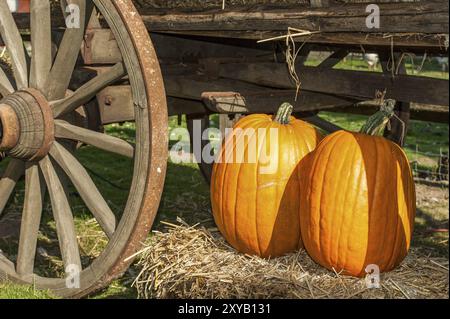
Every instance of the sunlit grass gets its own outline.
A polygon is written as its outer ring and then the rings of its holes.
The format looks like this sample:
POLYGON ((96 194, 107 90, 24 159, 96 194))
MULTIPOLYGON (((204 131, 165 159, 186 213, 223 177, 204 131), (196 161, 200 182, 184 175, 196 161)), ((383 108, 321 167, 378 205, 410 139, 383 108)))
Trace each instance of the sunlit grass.
POLYGON ((51 292, 47 291, 38 290, 33 287, 27 286, 17 285, 9 283, 0 283, 0 299, 54 299, 56 298, 51 292))
MULTIPOLYGON (((413 58, 405 55, 404 60, 407 74, 410 75, 428 77, 444 79, 448 80, 449 78, 448 65, 446 70, 443 70, 442 66, 433 60, 427 59, 423 62, 421 57, 413 58)), ((369 70, 368 64, 363 60, 362 56, 350 55, 348 57, 337 64, 334 68, 336 69, 360 71, 370 71, 381 73, 382 71, 381 67, 379 63, 371 70, 369 70)), ((322 60, 313 55, 305 62, 305 66, 317 66, 322 60)))

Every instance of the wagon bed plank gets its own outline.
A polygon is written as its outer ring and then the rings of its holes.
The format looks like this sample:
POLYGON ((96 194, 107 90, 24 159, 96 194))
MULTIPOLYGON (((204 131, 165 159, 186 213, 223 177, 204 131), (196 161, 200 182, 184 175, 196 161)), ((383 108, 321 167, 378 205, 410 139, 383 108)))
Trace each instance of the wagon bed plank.
POLYGON ((424 33, 429 34, 448 33, 448 2, 439 0, 416 3, 412 5, 408 3, 380 3, 380 28, 369 28, 365 25, 368 14, 366 10, 367 4, 356 3, 352 4, 337 5, 326 7, 291 7, 284 9, 263 8, 251 9, 247 8, 224 10, 216 10, 193 12, 178 11, 172 10, 164 12, 149 12, 142 10, 141 15, 148 29, 153 31, 285 31, 290 27, 312 31, 331 32, 399 33, 424 33))
MULTIPOLYGON (((137 8, 143 19, 149 32, 170 33, 174 34, 257 40, 265 39, 286 34, 288 27, 292 27, 321 32, 310 37, 299 37, 298 41, 306 41, 316 43, 329 43, 346 45, 414 47, 419 48, 432 48, 442 51, 447 49, 446 44, 448 40, 448 19, 449 5, 447 1, 440 0, 417 1, 413 3, 404 1, 332 1, 329 6, 310 6, 308 2, 286 6, 261 6, 229 7, 225 10, 216 9, 211 11, 210 6, 200 5, 194 9, 189 5, 183 5, 181 10, 175 4, 173 8, 160 8, 150 5, 151 1, 135 1, 137 8), (381 8, 381 24, 379 29, 367 29, 365 22, 367 15, 366 8, 369 3, 376 3, 381 8)), ((29 25, 29 15, 23 14, 15 14, 16 23, 21 28, 27 29, 29 25)), ((65 22, 58 16, 52 17, 53 27, 61 26, 65 22)))
MULTIPOLYGON (((316 44, 331 45, 337 45, 346 47, 350 47, 370 49, 382 47, 389 48, 393 46, 396 48, 406 49, 410 52, 423 52, 425 48, 429 52, 443 53, 447 52, 446 42, 449 34, 402 33, 375 33, 353 32, 328 32, 326 33, 318 33, 305 37, 294 38, 295 41, 316 44)), ((186 36, 186 35, 198 37, 209 38, 238 39, 257 41, 286 35, 286 31, 208 31, 160 31, 159 34, 186 36)))
MULTIPOLYGON (((387 90, 389 98, 401 101, 448 106, 449 95, 448 88, 448 80, 415 76, 397 75, 393 78, 389 75, 380 73, 333 69, 325 69, 304 66, 297 70, 302 84, 302 89, 332 94, 344 95, 368 99, 373 98, 377 90, 387 90)), ((221 65, 219 73, 221 77, 272 87, 286 89, 296 88, 283 63, 231 63, 221 65)))

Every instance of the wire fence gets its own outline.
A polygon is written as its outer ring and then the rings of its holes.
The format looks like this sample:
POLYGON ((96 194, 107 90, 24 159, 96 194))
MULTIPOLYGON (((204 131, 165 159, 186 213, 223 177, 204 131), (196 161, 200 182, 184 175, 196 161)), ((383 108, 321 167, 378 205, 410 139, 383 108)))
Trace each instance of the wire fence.
POLYGON ((449 152, 447 148, 440 148, 439 153, 427 152, 420 151, 420 147, 417 143, 416 145, 406 145, 406 147, 413 150, 409 155, 411 166, 414 177, 418 182, 433 183, 448 187, 449 177, 449 152))

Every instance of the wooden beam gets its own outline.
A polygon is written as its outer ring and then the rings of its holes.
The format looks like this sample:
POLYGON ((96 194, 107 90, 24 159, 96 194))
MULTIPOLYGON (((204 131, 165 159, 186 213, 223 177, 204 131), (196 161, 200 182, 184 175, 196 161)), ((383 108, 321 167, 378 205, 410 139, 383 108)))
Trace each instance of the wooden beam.
POLYGON ((191 100, 202 100, 212 113, 271 113, 277 110, 280 104, 284 102, 288 102, 295 106, 295 112, 303 112, 330 109, 328 108, 348 106, 355 103, 357 99, 341 96, 305 91, 300 94, 297 101, 295 101, 296 90, 273 90, 253 84, 227 79, 210 79, 204 76, 192 75, 190 76, 181 74, 175 75, 171 75, 163 68, 164 78, 167 96, 175 98, 179 98, 191 100))
POLYGON ((96 97, 98 102, 101 120, 102 124, 107 124, 124 122, 129 121, 134 121, 135 117, 133 97, 130 85, 121 85, 119 86, 111 86, 104 89, 98 93, 96 97))
POLYGON ((197 100, 184 99, 171 97, 167 97, 168 110, 169 116, 180 115, 189 115, 194 114, 198 115, 201 114, 203 115, 209 113, 206 107, 201 101, 197 100))
MULTIPOLYGON (((387 90, 387 97, 398 101, 440 105, 448 105, 449 98, 448 81, 434 78, 399 75, 394 78, 382 73, 356 71, 332 69, 323 69, 315 67, 308 67, 302 66, 297 72, 300 78, 303 90, 347 96, 363 99, 373 99, 377 90, 382 91, 387 90)), ((275 88, 290 89, 296 88, 289 75, 285 64, 279 63, 243 63, 239 64, 221 64, 219 75, 224 78, 232 79, 275 88)))
MULTIPOLYGON (((410 120, 417 120, 429 122, 442 123, 449 123, 449 108, 442 106, 437 106, 422 104, 412 103, 410 109, 410 120)), ((375 104, 365 104, 363 105, 355 105, 344 107, 336 107, 331 109, 325 110, 331 112, 344 113, 364 115, 372 115, 379 110, 379 105, 375 104)))
POLYGON ((85 38, 83 42, 81 53, 83 58, 83 60, 86 65, 99 64, 115 64, 122 61, 122 56, 116 40, 115 39, 110 29, 88 29, 86 31, 85 38))
MULTIPOLYGON (((134 121, 135 117, 133 98, 131 87, 126 85, 121 86, 111 86, 101 91, 97 96, 97 100, 102 124, 107 124, 124 122, 129 121, 134 121)), ((184 114, 203 114, 207 113, 207 109, 200 101, 200 96, 197 100, 176 98, 169 96, 167 99, 169 116, 184 114)))
POLYGON ((256 92, 262 88, 259 86, 239 81, 226 79, 209 79, 204 76, 190 75, 171 75, 165 74, 164 79, 167 96, 187 99, 200 100, 203 93, 206 92, 226 92, 235 90, 249 92, 256 92))
MULTIPOLYGON (((198 61, 204 59, 239 58, 243 60, 246 58, 252 58, 264 59, 267 61, 273 61, 273 46, 268 44, 264 45, 257 45, 248 41, 231 40, 227 41, 218 41, 213 39, 186 37, 179 35, 162 34, 152 33, 151 37, 157 53, 158 57, 162 63, 174 63, 178 62, 187 63, 198 63, 198 61)), ((122 61, 122 55, 113 34, 110 29, 89 29, 86 33, 81 52, 85 65, 108 64, 114 64, 122 61)))
MULTIPOLYGON (((285 34, 288 26, 322 31, 309 38, 301 38, 297 40, 315 43, 331 43, 347 45, 362 45, 391 46, 391 36, 395 37, 392 41, 396 47, 423 48, 432 48, 443 52, 447 51, 444 44, 448 35, 448 2, 443 0, 434 0, 411 3, 379 3, 381 13, 381 29, 365 29, 365 19, 367 15, 365 11, 367 3, 345 4, 340 3, 327 6, 321 6, 311 7, 299 4, 293 7, 281 7, 277 9, 262 6, 232 11, 223 10, 215 11, 180 12, 175 9, 163 11, 152 8, 138 8, 151 32, 169 32, 194 35, 216 37, 248 39, 257 40, 285 34)), ((29 14, 13 14, 20 29, 29 29, 29 14)), ((58 7, 55 14, 52 14, 52 27, 56 28, 64 26, 64 20, 58 7)), ((313 0, 318 3, 325 0, 313 0)))
MULTIPOLYGON (((289 102, 293 104, 296 112, 325 111, 364 114, 372 114, 378 110, 378 105, 353 106, 358 100, 374 98, 375 88, 368 86, 364 83, 355 83, 352 77, 347 77, 348 72, 333 73, 340 70, 334 70, 331 77, 328 72, 323 73, 313 68, 307 68, 308 72, 299 72, 304 76, 303 85, 298 101, 294 101, 295 93, 291 86, 289 77, 285 74, 285 82, 281 82, 282 89, 272 89, 234 79, 213 79, 200 75, 193 75, 195 68, 190 66, 174 68, 162 65, 170 115, 216 113, 273 113, 281 102, 289 102), (350 96, 357 94, 368 96, 350 96)), ((127 121, 134 119, 134 107, 132 101, 131 89, 127 86, 112 86, 100 92, 97 96, 103 123, 111 123, 127 121)), ((411 108, 411 118, 439 122, 448 122, 448 106, 432 106, 420 104, 413 104, 411 108)), ((271 82, 267 84, 267 75, 251 70, 243 71, 247 76, 244 80, 260 82, 267 86, 274 86, 273 80, 280 82, 280 76, 277 68, 270 64, 271 76, 271 82), (259 73, 261 78, 255 78, 259 73)), ((382 74, 374 73, 378 82, 382 74)), ((422 92, 412 85, 411 90, 422 92)), ((365 72, 357 72, 367 76, 373 76, 365 72)), ((241 78, 241 74, 234 72, 237 77, 241 78)), ((400 82, 400 86, 404 83, 409 87, 408 82, 400 82)), ((220 65, 223 76, 223 67, 228 65, 220 65)), ((243 68, 242 64, 238 64, 239 68, 243 68)))
POLYGON ((350 52, 346 49, 341 49, 334 52, 317 66, 320 68, 327 69, 332 68, 344 59, 349 53, 350 52))
POLYGON ((159 59, 166 63, 166 61, 181 61, 184 63, 195 63, 202 59, 211 58, 229 58, 252 57, 266 57, 273 60, 273 44, 258 45, 253 41, 234 39, 222 39, 203 37, 195 37, 183 35, 156 33, 152 32, 150 35, 159 59))
POLYGON ((301 119, 304 120, 330 133, 331 133, 342 130, 344 129, 332 123, 325 120, 318 116, 311 116, 309 117, 305 117, 301 119))
POLYGON ((269 90, 261 88, 259 92, 203 92, 202 99, 206 106, 214 113, 226 113, 230 114, 237 113, 245 114, 258 113, 274 113, 282 103, 287 102, 291 103, 294 107, 294 112, 306 112, 324 110, 351 105, 355 103, 353 99, 318 93, 304 91, 295 101, 296 90, 269 90))
MULTIPOLYGON (((305 91, 300 94, 298 101, 294 101, 295 90, 269 90, 254 86, 248 91, 249 85, 234 81, 232 85, 234 89, 242 87, 246 90, 239 93, 223 92, 217 93, 207 92, 211 87, 230 89, 230 85, 226 86, 224 81, 218 80, 209 81, 204 79, 180 76, 178 80, 171 78, 166 78, 166 85, 171 89, 167 90, 169 115, 219 113, 231 114, 236 113, 273 113, 282 102, 289 102, 293 104, 296 112, 327 111, 370 115, 379 110, 379 105, 367 103, 362 106, 355 106, 355 99, 305 91)), ((117 123, 134 120, 134 108, 130 86, 114 86, 104 89, 97 97, 103 124, 117 123)), ((411 109, 411 119, 416 119, 427 121, 448 123, 448 107, 412 104, 411 109)))
MULTIPOLYGON (((405 33, 391 33, 388 35, 381 33, 347 32, 329 32, 325 33, 319 33, 306 37, 299 37, 295 41, 316 44, 330 44, 361 49, 361 45, 366 49, 388 48, 392 47, 407 50, 409 52, 422 52, 426 49, 428 52, 447 53, 446 43, 448 34, 431 34, 419 33, 415 34, 405 33)), ((214 38, 232 39, 261 40, 285 35, 287 31, 223 31, 219 30, 211 31, 206 30, 202 31, 194 31, 187 30, 183 31, 165 31, 164 34, 185 35, 214 38)))
POLYGON ((154 31, 211 31, 215 30, 226 31, 285 31, 290 27, 313 31, 330 32, 340 32, 391 33, 399 32, 404 33, 448 33, 448 9, 449 5, 447 1, 440 0, 436 1, 417 2, 413 5, 409 3, 378 3, 381 12, 379 29, 369 29, 366 25, 366 19, 368 15, 366 11, 367 3, 358 3, 315 8, 295 6, 284 9, 261 8, 257 10, 251 9, 184 12, 177 12, 173 10, 167 12, 154 14, 142 12, 142 18, 148 29, 154 31))

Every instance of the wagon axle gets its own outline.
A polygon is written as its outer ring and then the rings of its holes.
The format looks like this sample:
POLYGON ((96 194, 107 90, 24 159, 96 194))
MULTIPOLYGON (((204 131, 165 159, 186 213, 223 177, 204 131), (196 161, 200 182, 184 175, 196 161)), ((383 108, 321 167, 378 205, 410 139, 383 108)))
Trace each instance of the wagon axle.
POLYGON ((50 106, 46 99, 39 91, 32 89, 28 89, 9 95, 0 102, 0 121, 2 124, 2 130, 0 144, 0 151, 5 152, 11 157, 27 161, 34 161, 39 160, 46 156, 54 139, 54 129, 53 114, 50 106))

